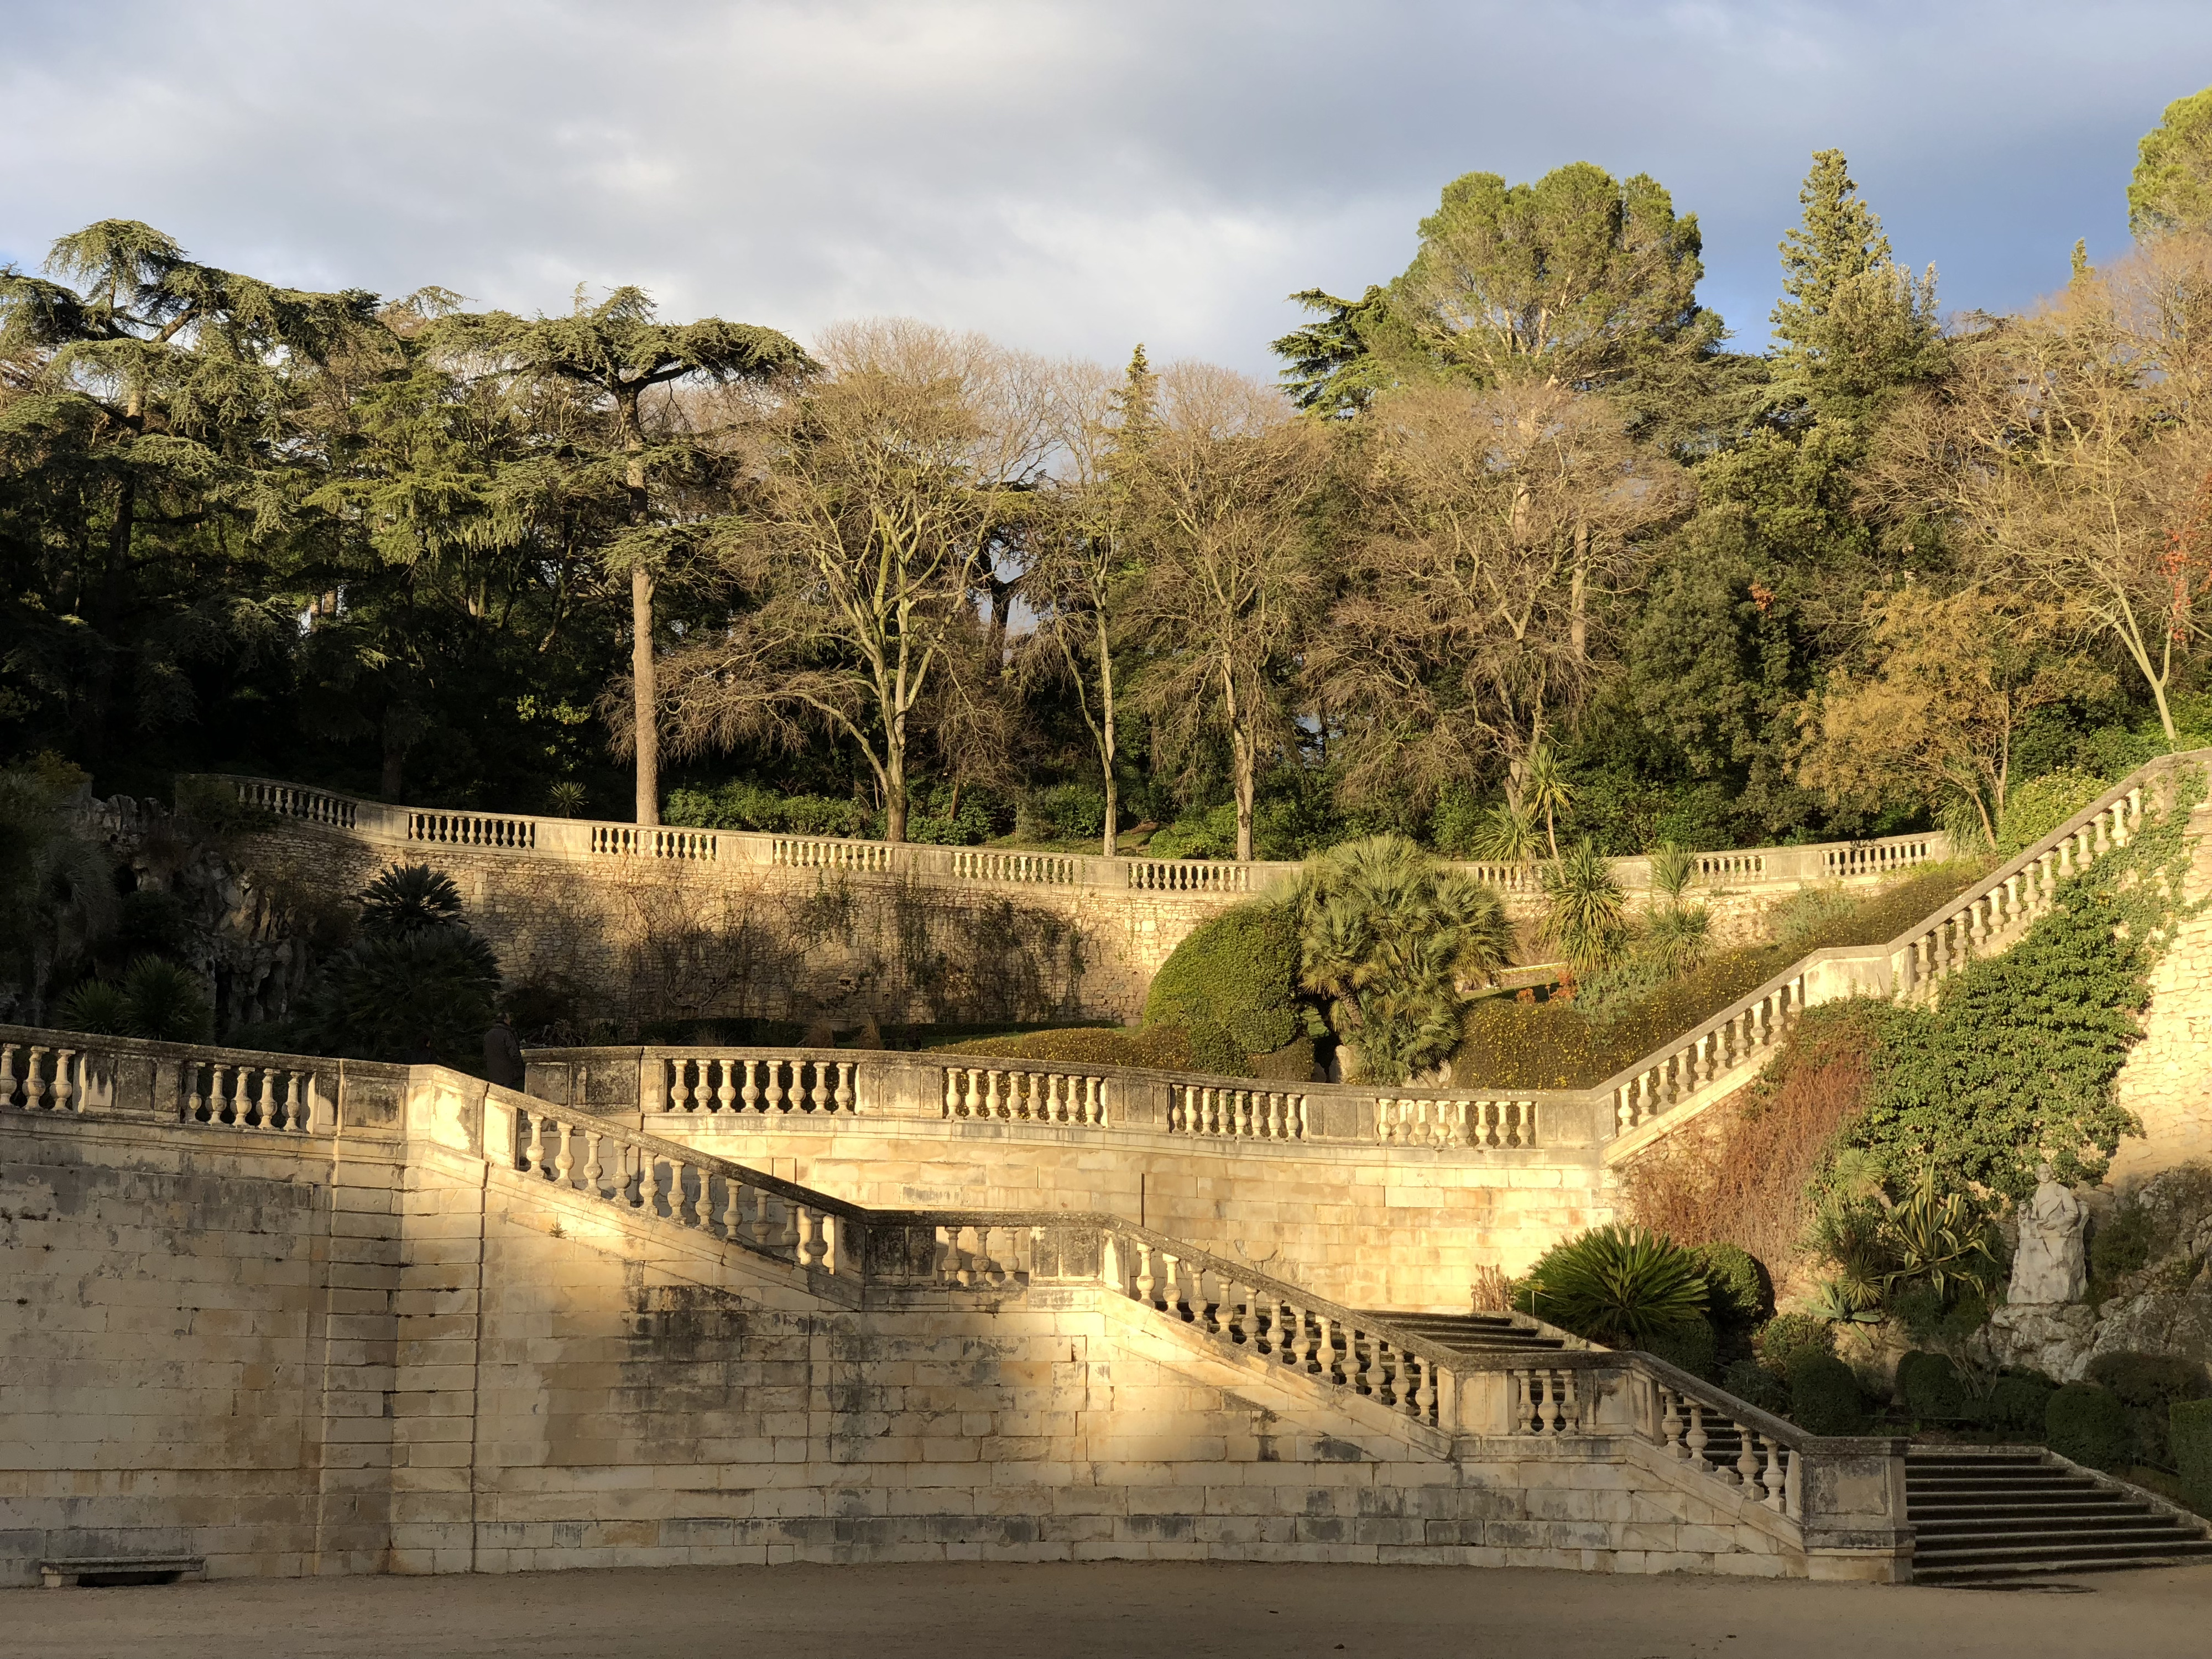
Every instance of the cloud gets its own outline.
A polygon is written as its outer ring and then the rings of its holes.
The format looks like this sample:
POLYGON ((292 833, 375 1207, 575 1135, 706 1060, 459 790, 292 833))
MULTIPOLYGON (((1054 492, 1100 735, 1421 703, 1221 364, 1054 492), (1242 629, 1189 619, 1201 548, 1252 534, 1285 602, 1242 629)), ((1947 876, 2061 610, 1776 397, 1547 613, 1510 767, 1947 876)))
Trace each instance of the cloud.
POLYGON ((1401 270, 1443 181, 1477 167, 1522 179, 1577 158, 1657 176, 1705 228, 1709 299, 1755 344, 1775 290, 1774 252, 1812 149, 1844 147, 1905 259, 1942 267, 1946 304, 2005 307, 2062 282, 2075 236, 2106 252, 2124 242, 2124 191, 2136 137, 2212 64, 2212 10, 2193 4, 1389 3, 994 0, 888 4, 398 3, 369 9, 228 1, 31 9, 18 0, 0 82, 0 257, 33 264, 53 235, 101 216, 146 218, 207 259, 304 284, 402 292, 437 282, 490 305, 559 310, 576 284, 642 283, 675 315, 713 313, 807 333, 839 316, 893 312, 990 331, 1014 344, 1118 361, 1140 338, 1158 359, 1200 355, 1267 373, 1267 342, 1297 320, 1283 295, 1313 283, 1352 292, 1401 270))

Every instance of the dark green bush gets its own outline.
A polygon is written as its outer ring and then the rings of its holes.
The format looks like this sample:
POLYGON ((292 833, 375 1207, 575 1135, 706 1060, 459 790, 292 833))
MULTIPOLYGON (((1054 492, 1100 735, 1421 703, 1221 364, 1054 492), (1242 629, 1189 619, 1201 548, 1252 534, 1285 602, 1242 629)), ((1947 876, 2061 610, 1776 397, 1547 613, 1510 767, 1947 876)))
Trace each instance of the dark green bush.
MULTIPOLYGON (((1243 1056, 1279 1050, 1304 1031, 1304 1024, 1295 994, 1299 957, 1297 936, 1288 919, 1275 908, 1244 904, 1202 924, 1181 943, 1153 978, 1145 1011, 1145 1024, 1182 1024, 1196 1033, 1201 1023, 1216 1029, 1235 1052, 1235 1061, 1219 1068, 1233 1074, 1243 1073, 1243 1056)), ((1212 1048, 1212 1038, 1193 1038, 1212 1048)))
POLYGON ((1650 1331, 1636 1346, 1681 1370, 1708 1381, 1717 1380, 1718 1336, 1711 1321, 1700 1316, 1689 1322, 1650 1331))
POLYGON ((1826 1355, 1833 1354, 1834 1326, 1809 1314, 1793 1312, 1777 1315, 1753 1333, 1753 1344, 1765 1366, 1786 1376, 1799 1354, 1808 1352, 1826 1355))
POLYGON ((2040 1375, 2011 1374, 2000 1377, 1993 1387, 1989 1401, 1987 1419, 1990 1428, 2039 1441, 2045 1431, 2048 1403, 2057 1387, 2055 1382, 2040 1375))
POLYGON ((1734 1244, 1714 1243, 1695 1247, 1692 1253, 1700 1260, 1711 1290, 1709 1316, 1717 1326, 1729 1331, 1748 1332, 1771 1316, 1773 1310, 1772 1280, 1763 1263, 1746 1250, 1734 1244))
POLYGON ((1552 1247, 1514 1287, 1514 1304, 1520 1310, 1608 1346, 1642 1347, 1655 1334, 1695 1323, 1704 1325, 1709 1290, 1697 1257, 1668 1239, 1638 1226, 1615 1224, 1589 1231, 1552 1247))
POLYGON ((131 963, 119 983, 93 979, 78 984, 60 1003, 54 1016, 63 1029, 179 1042, 204 1042, 213 1035, 213 1010, 201 981, 187 969, 156 956, 145 954, 131 963))
POLYGON ((2212 1399, 2177 1402, 2169 1408, 2169 1442, 2174 1467, 2178 1471, 2186 1502, 2201 1515, 2212 1516, 2212 1399))
POLYGON ((2203 1364, 2174 1355, 2118 1352, 2096 1356, 2088 1367, 2088 1379, 2112 1390, 2127 1408, 2136 1462, 2161 1468, 2171 1467, 2168 1432, 2170 1407, 2212 1395, 2203 1364))
POLYGON ((1249 1074, 1262 1080, 1309 1082, 1315 1077, 1316 1048, 1314 1037, 1301 1035, 1281 1048, 1266 1054, 1249 1056, 1249 1074))
POLYGON ((2110 1474, 2122 1474, 2133 1462, 2135 1434, 2124 1402, 2111 1390, 2090 1382, 2073 1382, 2059 1388, 2051 1395, 2046 1407, 2045 1443, 2055 1452, 2079 1464, 2110 1474))
POLYGON ((1720 1382, 1723 1388, 1747 1403, 1778 1416, 1789 1416, 1791 1406, 1791 1391, 1786 1376, 1753 1360, 1738 1360, 1726 1368, 1720 1382))
POLYGON ((1825 1436, 1852 1435, 1863 1431, 1868 1416, 1856 1378, 1849 1365, 1829 1353, 1801 1349, 1790 1376, 1790 1419, 1808 1433, 1825 1436))
POLYGON ((2090 1243, 2090 1263, 2095 1279, 2106 1283, 2147 1266, 2154 1243, 2156 1222, 2150 1210, 2139 1205, 2122 1205, 2094 1226, 2090 1243))
POLYGON ((1908 1414, 1917 1422, 1936 1423, 1960 1421, 1968 1416, 1966 1389, 1952 1359, 1942 1354, 1916 1350, 1902 1356, 1897 1366, 1899 1390, 1908 1414))

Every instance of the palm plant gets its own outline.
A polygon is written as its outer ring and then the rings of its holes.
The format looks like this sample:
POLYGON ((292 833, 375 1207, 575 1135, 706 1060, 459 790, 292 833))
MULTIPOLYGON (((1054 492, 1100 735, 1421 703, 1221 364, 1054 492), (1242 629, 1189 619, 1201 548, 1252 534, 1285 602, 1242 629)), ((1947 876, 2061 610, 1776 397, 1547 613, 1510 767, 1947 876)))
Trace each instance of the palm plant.
POLYGON ((161 957, 147 954, 132 962, 120 983, 94 979, 81 982, 61 1000, 55 1016, 62 1029, 102 1035, 116 1035, 181 1042, 205 1042, 212 1033, 212 1012, 200 980, 188 969, 161 957))
POLYGON ((1627 933, 1626 895, 1607 860, 1584 837, 1563 856, 1556 856, 1541 867, 1540 877, 1547 908, 1540 927, 1546 945, 1559 951, 1570 971, 1578 976, 1603 966, 1619 954, 1627 933))
POLYGON ((394 935, 459 924, 463 903, 458 888, 450 878, 425 864, 388 866, 372 879, 357 896, 363 932, 372 935, 394 935))
POLYGON ((1645 947, 1668 974, 1677 974, 1698 966, 1705 958, 1711 945, 1711 915, 1706 905, 1689 902, 1686 895, 1697 876, 1697 854, 1689 848, 1671 842, 1663 842, 1648 854, 1653 900, 1646 912, 1644 926, 1645 947))
POLYGON ((1705 1317, 1711 1291, 1699 1258, 1666 1237, 1638 1226, 1613 1224, 1553 1246, 1514 1287, 1514 1306, 1547 1322, 1608 1346, 1628 1346, 1694 1324, 1705 1317))
POLYGON ((1523 865, 1534 860, 1539 846, 1533 815, 1524 807, 1517 809, 1509 803, 1492 805, 1482 814, 1471 839, 1469 851, 1476 860, 1523 865))
POLYGON ((1560 857, 1557 833, 1557 817, 1564 816, 1572 805, 1573 791, 1551 749, 1540 741, 1532 746, 1523 763, 1521 793, 1523 810, 1533 817, 1540 813, 1544 820, 1547 839, 1554 862, 1560 857))
POLYGON ((573 818, 580 817, 587 802, 587 790, 582 783, 574 780, 565 779, 554 781, 547 789, 548 810, 556 817, 573 818))
POLYGON ((1490 978, 1510 960, 1512 933, 1500 897, 1490 886, 1451 872, 1403 836, 1382 836, 1346 844, 1312 861, 1287 902, 1299 939, 1301 987, 1328 1000, 1330 1026, 1356 1049, 1370 1076, 1398 1082, 1442 1060, 1458 1042, 1463 1011, 1462 982, 1490 978))

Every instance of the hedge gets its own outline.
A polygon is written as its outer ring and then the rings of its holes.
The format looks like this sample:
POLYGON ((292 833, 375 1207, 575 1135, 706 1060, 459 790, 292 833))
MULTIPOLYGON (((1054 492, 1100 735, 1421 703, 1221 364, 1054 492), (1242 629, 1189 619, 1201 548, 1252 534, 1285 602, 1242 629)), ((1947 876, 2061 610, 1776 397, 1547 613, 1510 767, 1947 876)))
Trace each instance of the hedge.
POLYGON ((2109 1474, 2120 1474, 2132 1464, 2135 1437, 2125 1405, 2115 1393, 2091 1382, 2072 1382, 2057 1389, 2051 1396, 2045 1412, 2045 1443, 2051 1450, 2081 1465, 2109 1474))
POLYGON ((1790 1381, 1791 1419, 1810 1434, 1820 1436, 1852 1435, 1863 1431, 1866 1424, 1865 1405, 1855 1376, 1844 1361, 1815 1350, 1801 1350, 1793 1365, 1790 1381))
MULTIPOLYGON (((1181 1024, 1197 1031, 1208 1025, 1218 1029, 1240 1056, 1267 1054, 1284 1048, 1305 1030, 1295 988, 1301 959, 1296 933, 1287 917, 1271 907, 1247 903, 1203 923, 1179 945, 1153 979, 1145 1010, 1146 1026, 1181 1024)), ((1194 1039, 1202 1047, 1209 1039, 1194 1039)))
POLYGON ((2212 1399, 2175 1402, 2169 1409, 2169 1439, 2172 1460, 2178 1471, 2186 1502, 2200 1514, 2212 1517, 2212 1399))

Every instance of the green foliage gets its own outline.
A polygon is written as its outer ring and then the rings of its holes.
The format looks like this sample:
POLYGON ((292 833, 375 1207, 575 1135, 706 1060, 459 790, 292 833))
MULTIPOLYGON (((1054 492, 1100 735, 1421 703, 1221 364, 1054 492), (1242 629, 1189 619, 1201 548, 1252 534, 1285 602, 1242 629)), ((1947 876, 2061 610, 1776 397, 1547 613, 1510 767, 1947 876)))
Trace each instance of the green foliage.
POLYGON ((2127 192, 2130 228, 2139 237, 2183 229, 2212 228, 2212 88, 2170 102, 2159 125, 2140 141, 2138 161, 2127 192))
POLYGON ((1846 1139, 1873 1155, 1893 1180, 1927 1167, 1946 1193, 1980 1185, 2017 1199, 2033 1192, 2038 1163, 2049 1161, 2060 1181, 2072 1184, 2100 1179, 2121 1137, 2136 1126, 2112 1097, 2112 1083, 2141 1030, 2136 1017, 2148 1000, 2148 972, 2187 907, 2179 899, 2191 847, 2185 824, 2203 787, 2201 777, 2182 779, 2172 808, 2148 815, 2135 839, 2060 887, 2053 906, 2009 949, 1946 980, 1934 1010, 1901 1009, 1886 1024, 1873 1099, 1846 1139))
POLYGON ((1708 1315, 1721 1329, 1747 1334, 1773 1315, 1774 1296, 1771 1278, 1765 1266, 1747 1251, 1729 1243, 1709 1243, 1692 1248, 1711 1290, 1708 1315))
POLYGON ((2139 1271, 2148 1264, 2157 1231, 2156 1218, 2142 1205, 2123 1204, 2094 1226, 2090 1242, 2089 1255, 2093 1276, 2106 1285, 2127 1273, 2139 1271))
POLYGON ((1656 1329, 1646 1334, 1638 1345, 1648 1352, 1689 1373, 1709 1381, 1718 1379, 1719 1335, 1711 1322, 1701 1316, 1680 1325, 1656 1329))
POLYGON ((2173 1464, 2179 1476, 2186 1502, 2201 1515, 2212 1516, 2212 1399, 2176 1402, 2169 1409, 2168 1439, 2173 1464))
POLYGON ((131 1035, 132 1015, 130 1001, 122 987, 112 981, 94 979, 82 981, 60 1000, 52 1018, 60 1029, 98 1035, 131 1035))
POLYGON ((1754 1360, 1745 1358, 1729 1364, 1722 1374, 1721 1386, 1728 1392, 1752 1406, 1778 1416, 1787 1417, 1791 1408, 1791 1392, 1786 1376, 1754 1360))
POLYGON ((1945 1354, 1915 1350, 1901 1356, 1897 1367, 1898 1385, 1907 1413, 1917 1423, 1943 1423, 1960 1420, 1968 1415, 1968 1393, 1956 1364, 1945 1354))
POLYGON ((1704 1323, 1710 1289, 1696 1255, 1644 1228, 1615 1224, 1595 1229, 1551 1247, 1513 1288, 1514 1307, 1576 1334, 1614 1346, 1636 1346, 1660 1333, 1704 1323))
POLYGON ((1017 833, 1039 841, 1098 843, 1104 830, 1105 798, 1103 790, 1088 783, 1063 783, 1037 792, 1023 804, 1017 833))
POLYGON ((425 864, 394 865, 383 870, 368 884, 356 899, 362 931, 372 935, 385 936, 452 927, 459 921, 464 907, 458 888, 450 878, 425 864))
POLYGON ((2212 1395, 2203 1364, 2174 1354, 2115 1352, 2096 1355, 2088 1367, 2087 1379, 2111 1390, 2124 1406, 2133 1440, 2132 1462, 2162 1468, 2173 1467, 2168 1439, 2171 1407, 2212 1395))
POLYGON ((1184 1024, 1167 1024, 1132 1030, 1119 1027, 1074 1026, 1042 1031, 980 1037, 939 1046, 931 1052, 955 1054, 994 1055, 1073 1064, 1107 1064, 1179 1071, 1200 1070, 1192 1048, 1190 1028, 1184 1024))
POLYGON ((213 1015, 209 999, 197 975, 177 964, 149 954, 133 961, 119 982, 100 980, 83 981, 61 1000, 54 1017, 62 1029, 179 1042, 204 1042, 212 1036, 213 1015))
POLYGON ((1627 934, 1626 896, 1609 863, 1586 837, 1539 867, 1546 907, 1540 933, 1547 946, 1557 951, 1571 972, 1580 975, 1595 971, 1617 957, 1626 947, 1627 934))
POLYGON ((1245 1056, 1277 1050, 1303 1032, 1296 993, 1299 943, 1290 920, 1279 908, 1246 903, 1204 922, 1181 943, 1154 976, 1145 1008, 1145 1024, 1180 1024, 1189 1029, 1191 1047, 1224 1061, 1220 1069, 1231 1075, 1245 1072, 1245 1056))
POLYGON ((2040 1374, 2009 1373, 2000 1376, 1992 1386, 1987 1402, 1986 1421, 1990 1427, 1999 1432, 2039 1441, 2045 1433, 2049 1402, 2059 1385, 2040 1374))
POLYGON ((1846 1436, 1863 1432, 1866 1425, 1866 1407, 1857 1381, 1850 1366, 1830 1354, 1809 1350, 1802 1351, 1790 1373, 1790 1419, 1808 1433, 1820 1436, 1846 1436))
POLYGON ((1762 1364, 1786 1377, 1802 1354, 1809 1352, 1832 1356, 1835 1346, 1833 1323, 1802 1312, 1778 1313, 1753 1333, 1753 1343, 1762 1364))
POLYGON ((1329 1024, 1341 1041, 1356 1046, 1369 1078, 1395 1083, 1440 1062, 1459 1042, 1462 1016, 1462 982, 1492 976, 1511 958, 1512 932, 1496 890, 1448 869, 1403 836, 1381 836, 1350 843, 1312 860, 1285 904, 1297 938, 1301 987, 1327 1000, 1329 1024))
POLYGON ((860 800, 803 794, 784 795, 744 781, 735 781, 711 792, 678 789, 670 793, 662 815, 667 823, 687 826, 819 836, 865 837, 872 829, 872 811, 860 800))
POLYGON ((2045 836, 2106 791, 2110 784, 2101 776, 2069 768, 2058 769, 2014 785, 2008 793, 1998 824, 1993 856, 2007 862, 2045 836))
POLYGON ((2072 1382, 2057 1389, 2048 1401, 2045 1423, 2045 1443, 2056 1453, 2085 1467, 2115 1474, 2124 1474, 2134 1460, 2135 1435, 2124 1403, 2114 1392, 2090 1382, 2072 1382))

